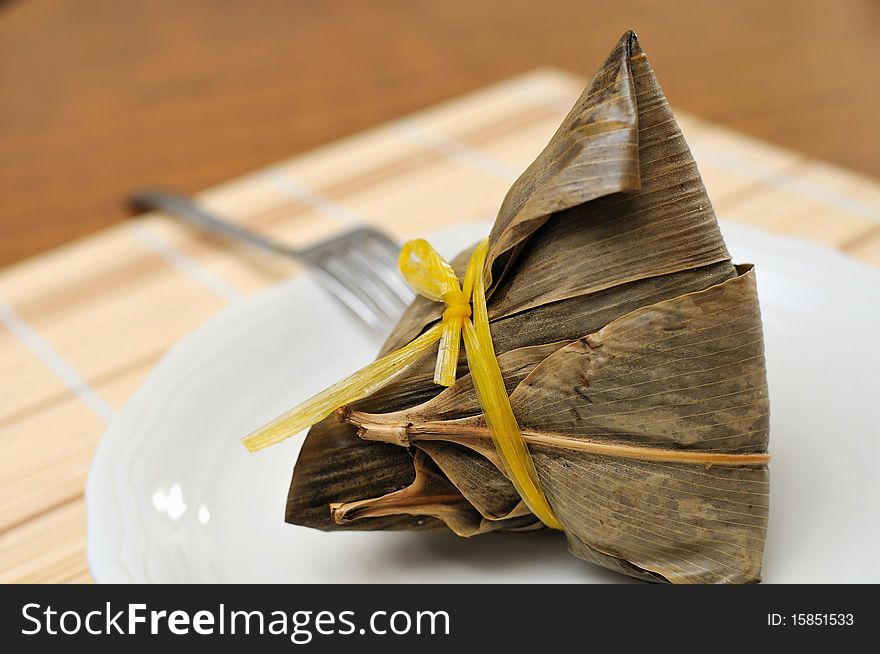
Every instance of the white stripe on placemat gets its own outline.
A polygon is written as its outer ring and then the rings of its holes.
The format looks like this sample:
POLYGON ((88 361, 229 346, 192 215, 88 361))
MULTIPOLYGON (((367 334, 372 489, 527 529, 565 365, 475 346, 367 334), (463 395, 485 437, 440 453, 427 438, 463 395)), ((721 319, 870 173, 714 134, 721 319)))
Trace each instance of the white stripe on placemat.
POLYGON ((234 301, 241 298, 242 294, 223 279, 207 269, 190 257, 162 240, 142 223, 136 222, 131 225, 131 230, 136 238, 180 271, 197 281, 216 294, 230 301, 234 301))
POLYGON ((332 218, 345 225, 349 226, 362 225, 365 220, 355 212, 326 196, 296 181, 287 173, 282 172, 276 168, 269 168, 265 174, 265 179, 280 192, 304 205, 332 218))
POLYGON ((7 304, 0 302, 0 319, 13 335, 34 353, 64 382, 66 386, 88 405, 94 412, 106 421, 113 417, 114 411, 79 375, 63 358, 30 327, 26 321, 7 304))
MULTIPOLYGON (((791 191, 853 215, 859 216, 880 223, 880 207, 857 200, 826 186, 822 182, 806 179, 793 173, 775 169, 755 163, 744 161, 719 148, 709 148, 698 144, 691 147, 698 163, 703 160, 718 166, 753 178, 781 190, 791 191)), ((809 158, 802 161, 810 162, 809 158)))
POLYGON ((438 134, 420 126, 412 119, 403 119, 392 122, 391 126, 397 134, 421 146, 467 166, 473 167, 510 182, 514 181, 522 171, 516 167, 499 160, 448 136, 438 134))

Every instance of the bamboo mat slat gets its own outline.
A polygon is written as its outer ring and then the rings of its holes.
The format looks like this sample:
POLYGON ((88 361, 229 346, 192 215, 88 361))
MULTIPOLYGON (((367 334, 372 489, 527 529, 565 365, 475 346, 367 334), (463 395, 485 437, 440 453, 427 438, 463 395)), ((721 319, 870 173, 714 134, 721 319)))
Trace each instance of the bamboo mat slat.
MULTIPOLYGON (((299 272, 296 262, 268 257, 194 232, 159 214, 150 214, 0 271, 0 512, 0 582, 75 582, 89 580, 85 554, 85 507, 83 491, 90 459, 108 420, 120 410, 158 360, 177 340, 229 305, 299 272)), ((240 223, 301 246, 356 224, 374 224, 401 241, 455 223, 492 219, 510 183, 544 146, 581 90, 583 80, 557 70, 540 69, 212 188, 200 196, 204 202, 240 223)), ((880 265, 880 183, 679 113, 677 114, 720 217, 824 243, 871 264, 880 265)))

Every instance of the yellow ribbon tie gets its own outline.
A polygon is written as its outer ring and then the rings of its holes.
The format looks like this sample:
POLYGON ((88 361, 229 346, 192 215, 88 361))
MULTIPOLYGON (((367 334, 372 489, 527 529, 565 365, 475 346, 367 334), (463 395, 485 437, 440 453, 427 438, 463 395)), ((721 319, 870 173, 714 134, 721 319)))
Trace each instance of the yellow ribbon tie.
POLYGON ((405 346, 379 359, 323 391, 245 438, 242 443, 252 452, 283 441, 330 415, 338 408, 359 400, 386 385, 439 341, 434 383, 449 387, 455 383, 461 341, 463 336, 469 368, 483 414, 499 456, 520 496, 533 513, 547 526, 556 529, 562 529, 538 483, 537 472, 512 410, 494 350, 488 321, 483 274, 489 241, 482 241, 474 251, 466 271, 462 288, 452 267, 423 239, 406 242, 399 256, 399 270, 413 289, 425 297, 446 305, 441 321, 405 346))

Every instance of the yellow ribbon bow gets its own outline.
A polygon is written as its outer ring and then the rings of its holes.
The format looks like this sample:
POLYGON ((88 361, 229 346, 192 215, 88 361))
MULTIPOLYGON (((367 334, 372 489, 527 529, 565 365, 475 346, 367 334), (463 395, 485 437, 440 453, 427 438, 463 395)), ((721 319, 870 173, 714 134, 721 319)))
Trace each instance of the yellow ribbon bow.
POLYGON ((405 346, 377 360, 311 398, 245 438, 242 443, 252 452, 280 442, 320 421, 341 407, 363 398, 386 385, 439 341, 434 382, 449 387, 455 382, 461 340, 463 335, 469 368, 483 414, 499 456, 520 496, 532 512, 547 526, 556 529, 562 529, 538 483, 537 473, 513 412, 496 357, 489 327, 483 272, 489 243, 485 239, 476 248, 469 262, 462 287, 452 268, 427 241, 419 239, 405 243, 398 258, 400 271, 413 289, 425 297, 446 305, 442 320, 405 346))

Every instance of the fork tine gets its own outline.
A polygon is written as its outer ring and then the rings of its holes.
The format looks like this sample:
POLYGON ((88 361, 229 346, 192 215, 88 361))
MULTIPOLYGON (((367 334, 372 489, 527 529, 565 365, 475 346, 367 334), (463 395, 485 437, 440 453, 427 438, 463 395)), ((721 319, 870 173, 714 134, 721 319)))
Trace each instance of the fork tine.
POLYGON ((389 266, 385 258, 379 256, 377 249, 368 241, 367 243, 350 245, 350 254, 352 259, 371 272, 382 285, 386 293, 393 303, 398 313, 402 313, 413 299, 414 294, 397 270, 389 266))
POLYGON ((407 307, 413 301, 415 294, 400 272, 398 266, 398 260, 400 251, 399 247, 381 233, 370 239, 371 246, 370 250, 375 252, 384 265, 382 269, 386 272, 389 284, 393 287, 396 293, 404 302, 407 307))
POLYGON ((346 265, 353 269, 354 276, 368 293, 373 301, 379 306, 392 321, 396 321, 402 313, 405 307, 402 302, 388 285, 383 278, 383 271, 388 269, 377 259, 365 253, 363 243, 350 243, 340 248, 338 255, 346 265))
POLYGON ((362 261, 376 272, 402 304, 404 309, 413 301, 415 294, 400 274, 398 270, 398 259, 400 252, 400 247, 385 234, 377 230, 368 227, 358 229, 350 233, 346 239, 354 251, 363 254, 362 261))
POLYGON ((323 268, 327 269, 363 303, 369 306, 385 327, 395 323, 400 313, 392 307, 389 312, 387 298, 381 289, 377 287, 376 283, 350 263, 346 254, 333 250, 328 249, 319 253, 322 259, 321 264, 323 268))
POLYGON ((369 229, 365 235, 367 239, 376 245, 376 250, 382 258, 392 269, 397 270, 398 264, 398 260, 401 248, 384 234, 375 230, 369 229))
POLYGON ((367 303, 349 286, 347 279, 340 278, 332 269, 325 266, 323 262, 315 260, 310 262, 309 269, 318 283, 335 297, 373 330, 380 331, 387 329, 387 319, 379 314, 376 310, 367 303))

